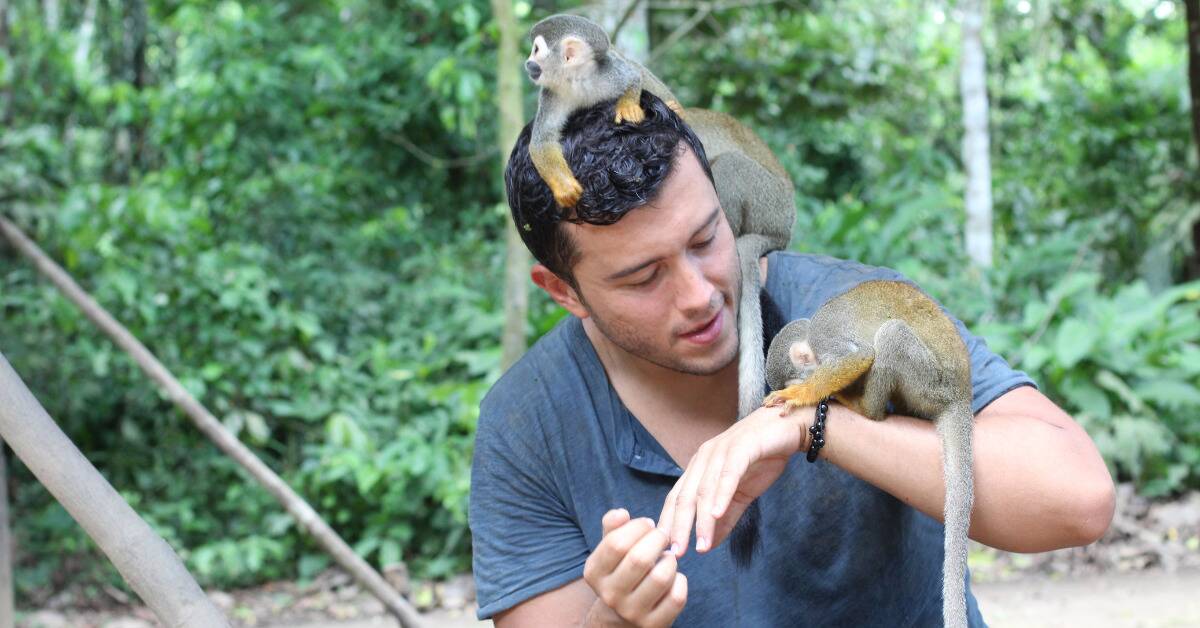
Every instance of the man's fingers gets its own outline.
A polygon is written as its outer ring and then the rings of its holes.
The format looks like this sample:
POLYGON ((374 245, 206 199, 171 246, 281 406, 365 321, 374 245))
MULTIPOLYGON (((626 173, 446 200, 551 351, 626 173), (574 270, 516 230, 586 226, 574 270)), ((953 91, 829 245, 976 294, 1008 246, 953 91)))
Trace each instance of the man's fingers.
POLYGON ((651 523, 625 555, 611 575, 609 584, 617 591, 624 593, 633 591, 657 563, 668 543, 667 537, 651 523))
POLYGON ((664 627, 671 626, 686 604, 688 591, 686 575, 677 572, 671 587, 647 617, 646 625, 656 627, 664 627))
POLYGON ((585 563, 585 579, 591 584, 595 583, 607 578, 615 571, 622 561, 639 540, 648 533, 655 529, 652 521, 647 518, 639 518, 627 522, 606 534, 597 547, 590 555, 585 563))
POLYGON ((630 615, 644 616, 650 612, 669 591, 673 585, 677 571, 677 559, 669 552, 660 554, 658 561, 645 577, 635 587, 627 599, 627 603, 631 611, 630 615))
POLYGON ((712 548, 714 521, 712 513, 714 498, 720 476, 727 465, 727 456, 725 452, 717 451, 710 456, 704 476, 697 489, 695 519, 695 530, 697 541, 697 552, 706 552, 712 548), (706 546, 702 548, 700 539, 706 540, 706 546))
MULTIPOLYGON (((701 446, 690 462, 684 474, 677 483, 678 493, 675 500, 675 507, 670 530, 670 542, 677 547, 677 557, 685 554, 688 546, 694 520, 696 503, 696 493, 707 466, 711 449, 707 444, 701 446)), ((697 549, 701 550, 701 539, 697 538, 697 549)))
POLYGON ((630 520, 630 514, 626 509, 622 508, 609 510, 602 518, 602 536, 607 536, 613 530, 623 525, 630 520))
POLYGON ((711 513, 714 518, 719 519, 725 515, 742 479, 749 467, 745 456, 734 455, 722 470, 717 485, 714 496, 711 513))

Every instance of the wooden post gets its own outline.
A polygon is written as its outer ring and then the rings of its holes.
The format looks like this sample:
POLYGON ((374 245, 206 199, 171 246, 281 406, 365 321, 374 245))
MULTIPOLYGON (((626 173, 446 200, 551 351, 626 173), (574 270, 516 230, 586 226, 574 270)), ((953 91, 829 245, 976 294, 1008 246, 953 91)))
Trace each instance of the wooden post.
POLYGON ((0 628, 13 628, 15 623, 14 581, 12 570, 12 547, 8 511, 7 478, 6 457, 4 453, 4 440, 0 437, 0 628))
POLYGON ((82 454, 49 416, 0 353, 0 436, 7 441, 15 453, 106 554, 123 577, 166 626, 175 627, 229 627, 228 621, 202 591, 173 550, 133 510, 82 454))

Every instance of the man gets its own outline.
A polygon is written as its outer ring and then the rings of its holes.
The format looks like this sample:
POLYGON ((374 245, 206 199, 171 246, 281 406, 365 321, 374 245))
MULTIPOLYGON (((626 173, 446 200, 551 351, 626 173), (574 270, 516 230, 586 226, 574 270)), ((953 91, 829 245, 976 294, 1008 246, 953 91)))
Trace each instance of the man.
MULTIPOLYGON (((535 258, 532 280, 571 313, 496 383, 481 406, 472 477, 470 511, 480 618, 492 616, 500 627, 577 625, 700 626, 884 625, 927 626, 941 624, 942 504, 941 447, 931 422, 897 415, 876 423, 834 404, 827 419, 825 445, 816 464, 804 461, 805 431, 814 414, 803 409, 782 418, 777 409, 761 409, 736 423, 738 267, 733 236, 719 206, 701 144, 676 115, 650 94, 642 94, 646 120, 638 125, 613 125, 612 102, 576 114, 564 130, 564 152, 585 194, 565 221, 528 158, 528 127, 517 142, 506 170, 508 198, 518 230, 535 258), (722 513, 692 513, 713 487, 675 486, 685 468, 707 463, 713 450, 743 452, 746 471, 737 478, 744 495, 760 495, 761 547, 749 569, 737 570, 721 541, 745 506, 722 513), (696 542, 688 540, 695 519, 696 542)), ((1091 543, 1105 532, 1113 511, 1113 484, 1092 442, 1078 425, 959 324, 971 354, 974 390, 976 497, 970 536, 993 547, 1030 552, 1091 543)), ((765 337, 864 279, 901 278, 892 271, 819 256, 775 252, 763 260, 765 337)), ((971 626, 984 625, 976 604, 968 592, 971 626)))

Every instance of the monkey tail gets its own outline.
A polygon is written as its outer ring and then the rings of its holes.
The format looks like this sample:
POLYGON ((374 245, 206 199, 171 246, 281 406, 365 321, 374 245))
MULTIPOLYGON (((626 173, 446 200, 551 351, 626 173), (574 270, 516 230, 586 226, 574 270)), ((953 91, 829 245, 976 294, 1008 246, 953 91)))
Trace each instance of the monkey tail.
POLYGON ((748 567, 759 544, 760 536, 759 530, 761 515, 760 508, 757 499, 750 503, 730 534, 729 540, 731 556, 736 567, 743 570, 748 567))
POLYGON ((768 249, 769 244, 766 237, 756 234, 745 234, 736 239, 741 275, 741 293, 738 306, 739 359, 738 374, 738 420, 762 406, 766 388, 765 363, 761 306, 761 283, 759 259, 768 249))
MULTIPOLYGON (((761 407, 766 389, 765 362, 760 294, 762 289, 759 262, 759 258, 770 249, 767 237, 756 234, 746 234, 736 238, 741 274, 741 293, 738 306, 739 357, 738 376, 738 420, 761 407)), ((731 532, 729 539, 731 555, 736 566, 743 569, 748 567, 759 544, 761 512, 757 500, 751 502, 731 532)))
POLYGON ((972 431, 973 419, 969 400, 952 403, 935 421, 943 446, 943 469, 946 485, 944 508, 943 621, 946 628, 967 628, 967 610, 965 596, 965 588, 970 516, 973 505, 972 431))

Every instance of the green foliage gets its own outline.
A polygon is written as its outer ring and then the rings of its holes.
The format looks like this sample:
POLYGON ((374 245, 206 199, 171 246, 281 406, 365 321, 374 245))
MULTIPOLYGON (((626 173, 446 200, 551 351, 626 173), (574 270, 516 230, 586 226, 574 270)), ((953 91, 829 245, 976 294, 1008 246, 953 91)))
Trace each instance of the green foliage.
POLYGON ((1136 480, 1146 494, 1160 495, 1200 481, 1200 425, 1194 420, 1200 405, 1200 281, 1180 285, 1154 295, 1142 281, 1134 281, 1107 297, 1099 289, 1104 279, 1098 274, 1086 272, 1066 275, 1049 290, 1048 301, 1029 301, 1018 320, 980 326, 996 351, 1012 357, 1016 366, 1035 374, 1044 392, 1060 401, 1093 436, 1115 477, 1136 480))

